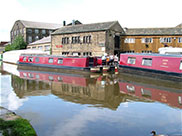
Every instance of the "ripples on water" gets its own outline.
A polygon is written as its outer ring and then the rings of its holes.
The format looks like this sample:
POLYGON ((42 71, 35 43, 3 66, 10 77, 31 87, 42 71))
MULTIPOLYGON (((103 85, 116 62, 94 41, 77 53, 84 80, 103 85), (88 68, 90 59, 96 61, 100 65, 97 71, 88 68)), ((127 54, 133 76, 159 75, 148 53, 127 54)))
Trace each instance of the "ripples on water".
POLYGON ((19 70, 18 71, 15 65, 5 64, 2 71, 1 69, 1 106, 8 108, 10 110, 14 111, 19 115, 29 120, 39 136, 145 136, 150 135, 151 130, 155 130, 159 133, 166 134, 182 134, 182 86, 180 82, 175 82, 159 80, 126 74, 121 74, 117 75, 111 74, 93 74, 63 73, 58 73, 41 71, 19 70))

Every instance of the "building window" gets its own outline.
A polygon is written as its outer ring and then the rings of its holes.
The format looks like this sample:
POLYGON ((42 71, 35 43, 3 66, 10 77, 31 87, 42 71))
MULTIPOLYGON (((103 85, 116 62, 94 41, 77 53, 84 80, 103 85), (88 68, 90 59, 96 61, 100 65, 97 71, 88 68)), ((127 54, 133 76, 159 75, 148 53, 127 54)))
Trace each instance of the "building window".
POLYGON ((153 38, 142 38, 141 41, 143 43, 153 43, 153 38))
POLYGON ((74 36, 76 37, 72 37, 72 42, 70 43, 75 44, 81 43, 80 42, 80 36, 74 36))
POLYGON ((44 28, 42 31, 42 34, 46 34, 46 30, 44 28))
POLYGON ((69 37, 63 37, 62 40, 62 44, 69 44, 69 37))
POLYGON ((39 40, 39 36, 35 36, 35 40, 39 40))
POLYGON ((48 63, 53 63, 54 58, 53 60, 53 58, 49 58, 48 63))
POLYGON ((39 51, 40 50, 43 50, 43 47, 42 46, 38 46, 39 51))
POLYGON ((62 52, 62 55, 69 55, 69 52, 62 52))
POLYGON ((58 62, 57 63, 59 64, 63 64, 63 59, 62 58, 58 58, 58 62))
POLYGON ((82 54, 79 52, 73 52, 72 55, 74 56, 78 56, 82 54))
POLYGON ((164 38, 160 38, 160 43, 171 43, 172 42, 172 38, 168 37, 162 37, 164 38))
POLYGON ((125 38, 124 43, 135 43, 135 38, 125 38))
POLYGON ((84 36, 83 39, 83 43, 91 43, 91 36, 84 36))
POLYGON ((35 34, 38 34, 39 33, 39 29, 35 29, 35 34))
POLYGON ((28 43, 31 43, 32 41, 32 36, 28 36, 28 43))
POLYGON ((83 52, 83 56, 92 56, 92 53, 90 52, 83 52))
POLYGON ((54 31, 51 30, 49 30, 49 34, 50 34, 54 31))
POLYGON ((178 43, 182 43, 182 37, 179 37, 178 39, 178 43))
POLYGON ((32 33, 32 29, 27 29, 27 33, 31 34, 32 33))
POLYGON ((45 51, 50 51, 50 45, 45 45, 45 51))
POLYGON ((130 64, 135 64, 136 62, 136 58, 134 57, 128 57, 127 63, 130 64))
POLYGON ((142 53, 152 53, 152 51, 148 50, 147 51, 143 50, 142 49, 142 53))
POLYGON ((152 59, 150 58, 143 58, 142 63, 142 65, 147 66, 152 66, 152 59))

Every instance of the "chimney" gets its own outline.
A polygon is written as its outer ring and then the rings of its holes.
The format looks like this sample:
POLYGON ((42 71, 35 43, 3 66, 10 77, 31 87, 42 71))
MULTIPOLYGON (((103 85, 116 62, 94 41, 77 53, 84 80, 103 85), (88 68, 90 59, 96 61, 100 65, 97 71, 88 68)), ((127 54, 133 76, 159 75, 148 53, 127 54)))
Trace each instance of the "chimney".
POLYGON ((75 20, 72 20, 72 25, 75 25, 75 20))
POLYGON ((66 26, 66 21, 63 21, 63 26, 66 26))

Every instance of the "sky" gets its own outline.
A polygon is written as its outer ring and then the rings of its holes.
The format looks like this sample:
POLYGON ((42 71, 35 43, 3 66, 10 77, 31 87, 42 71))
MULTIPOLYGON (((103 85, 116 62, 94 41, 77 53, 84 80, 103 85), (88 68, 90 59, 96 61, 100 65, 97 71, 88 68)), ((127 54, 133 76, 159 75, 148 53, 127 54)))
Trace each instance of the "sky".
POLYGON ((182 0, 0 0, 0 41, 10 41, 10 32, 16 20, 23 20, 40 22, 55 23, 61 24, 65 20, 67 24, 73 21, 71 20, 78 20, 84 24, 103 22, 112 21, 118 21, 122 27, 133 28, 146 28, 151 27, 149 28, 158 27, 174 27, 182 22, 182 10, 181 6, 182 4, 182 0))

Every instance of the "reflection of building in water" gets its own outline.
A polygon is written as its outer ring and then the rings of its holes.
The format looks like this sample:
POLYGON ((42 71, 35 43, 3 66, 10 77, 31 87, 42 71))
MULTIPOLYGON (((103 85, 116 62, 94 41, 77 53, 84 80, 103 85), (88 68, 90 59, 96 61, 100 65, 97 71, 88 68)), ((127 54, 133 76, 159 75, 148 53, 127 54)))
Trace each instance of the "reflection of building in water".
MULTIPOLYGON (((117 82, 115 82, 113 81, 115 80, 106 78, 100 80, 99 78, 94 82, 92 81, 87 79, 87 85, 85 84, 84 86, 82 83, 82 86, 77 84, 73 81, 69 83, 63 82, 59 83, 57 82, 53 82, 52 85, 52 93, 56 95, 65 100, 70 101, 75 103, 86 104, 91 104, 97 107, 104 107, 116 110, 118 106, 119 106, 121 102, 127 102, 128 100, 129 99, 134 101, 138 101, 138 97, 136 100, 134 97, 129 96, 125 94, 120 94, 119 91, 119 87, 117 82)), ((144 100, 140 99, 142 100, 140 101, 146 101, 144 100)), ((84 79, 80 79, 80 81, 82 80, 84 79)))
POLYGON ((120 91, 123 95, 123 93, 140 98, 145 98, 145 99, 157 101, 168 104, 169 106, 176 107, 182 109, 182 93, 181 89, 182 87, 180 84, 182 83, 171 82, 167 82, 159 80, 154 80, 148 79, 148 81, 146 78, 144 82, 142 77, 141 81, 139 77, 137 77, 137 78, 132 75, 126 75, 121 77, 119 83, 120 91), (146 83, 148 82, 148 84, 146 83))
POLYGON ((51 85, 48 83, 43 82, 34 80, 30 80, 22 79, 19 77, 12 75, 12 87, 13 87, 16 94, 21 98, 25 96, 32 96, 47 95, 51 93, 51 85))

